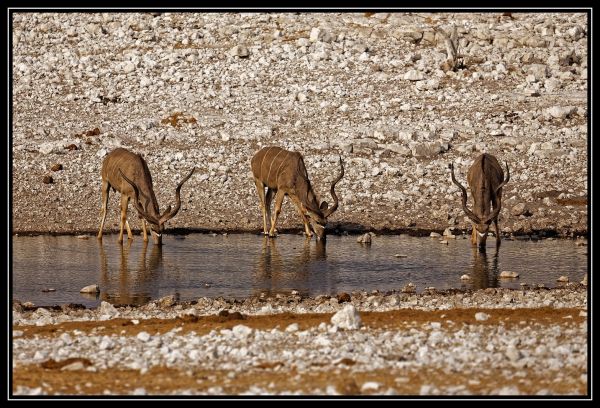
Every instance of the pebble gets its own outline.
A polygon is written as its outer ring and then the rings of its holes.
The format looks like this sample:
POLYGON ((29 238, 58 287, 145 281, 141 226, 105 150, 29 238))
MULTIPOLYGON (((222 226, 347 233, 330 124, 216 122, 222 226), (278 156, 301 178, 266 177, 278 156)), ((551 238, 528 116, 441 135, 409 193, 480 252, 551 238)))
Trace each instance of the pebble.
POLYGON ((358 329, 362 326, 362 322, 360 316, 357 311, 354 305, 350 304, 346 304, 342 309, 332 316, 331 321, 332 324, 342 329, 350 330, 354 330, 358 329))
POLYGON ((100 292, 99 285, 95 284, 91 285, 89 285, 85 287, 80 290, 81 293, 96 293, 100 292))
POLYGON ((475 314, 475 319, 478 321, 485 321, 489 319, 490 315, 487 314, 482 312, 479 312, 475 314))

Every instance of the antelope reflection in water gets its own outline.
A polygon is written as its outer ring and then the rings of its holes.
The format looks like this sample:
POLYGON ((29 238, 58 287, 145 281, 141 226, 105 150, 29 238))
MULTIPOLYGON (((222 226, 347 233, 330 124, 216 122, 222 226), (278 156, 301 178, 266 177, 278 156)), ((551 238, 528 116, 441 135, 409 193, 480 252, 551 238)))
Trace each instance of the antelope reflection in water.
POLYGON ((471 281, 472 289, 481 289, 498 287, 498 246, 492 256, 488 257, 486 251, 476 247, 471 248, 473 256, 472 261, 472 266, 471 281))
MULTIPOLYGON (((115 293, 102 291, 100 296, 101 300, 107 301, 115 304, 144 304, 155 298, 158 298, 159 292, 159 279, 161 274, 163 257, 162 246, 153 244, 149 260, 147 260, 147 255, 148 241, 142 241, 142 244, 137 269, 129 269, 128 262, 133 240, 128 240, 127 244, 118 246, 120 253, 119 278, 118 288, 115 293)), ((100 251, 101 269, 102 273, 101 280, 101 287, 106 288, 111 287, 112 274, 111 268, 109 268, 107 255, 104 246, 104 242, 99 245, 100 251)))
MULTIPOLYGON (((264 236, 262 244, 262 251, 255 265, 254 282, 255 295, 264 292, 271 294, 297 290, 301 296, 309 296, 312 286, 311 281, 320 280, 316 286, 323 288, 323 280, 328 283, 327 287, 335 286, 335 282, 332 278, 330 268, 327 262, 326 245, 324 240, 311 241, 310 237, 305 238, 300 252, 294 255, 281 255, 277 247, 277 241, 264 236)), ((293 246, 293 250, 298 249, 293 246)))

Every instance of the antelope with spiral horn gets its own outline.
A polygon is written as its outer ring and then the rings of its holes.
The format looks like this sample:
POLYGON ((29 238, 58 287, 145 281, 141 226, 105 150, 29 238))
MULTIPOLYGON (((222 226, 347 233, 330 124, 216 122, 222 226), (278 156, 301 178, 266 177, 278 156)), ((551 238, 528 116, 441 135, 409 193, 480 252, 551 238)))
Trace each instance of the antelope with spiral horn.
POLYGON ((263 216, 263 232, 271 237, 275 237, 275 228, 284 197, 288 195, 297 208, 304 225, 305 233, 310 238, 313 230, 318 240, 325 239, 325 228, 328 218, 337 210, 339 201, 335 191, 335 186, 342 178, 345 173, 341 156, 339 160, 341 168, 340 175, 332 182, 330 191, 334 202, 331 208, 325 200, 319 204, 317 197, 314 193, 301 153, 289 151, 275 146, 261 148, 251 159, 251 168, 258 193, 263 216), (275 204, 273 216, 271 214, 271 202, 275 193, 275 204), (267 224, 270 219, 270 230, 267 224), (265 195, 265 186, 267 190, 265 195))
POLYGON ((473 224, 473 229, 471 241, 473 245, 477 245, 481 248, 485 246, 490 225, 493 220, 496 233, 496 244, 500 245, 501 238, 498 223, 498 217, 501 209, 502 195, 502 189, 510 179, 510 174, 507 162, 506 165, 506 179, 504 179, 504 172, 496 157, 485 152, 475 159, 468 172, 467 179, 473 200, 473 211, 469 210, 467 206, 467 190, 456 180, 454 172, 454 166, 450 162, 451 175, 453 183, 459 187, 462 193, 462 208, 473 224))
POLYGON ((124 228, 126 226, 128 238, 132 240, 133 236, 127 218, 127 207, 131 198, 142 222, 144 242, 148 240, 146 222, 150 224, 151 235, 155 244, 161 245, 165 223, 176 215, 180 209, 181 205, 180 191, 182 186, 194 173, 195 168, 176 186, 176 204, 173 210, 170 205, 161 215, 159 207, 153 188, 152 179, 148 166, 142 156, 131 152, 123 148, 117 148, 108 154, 104 159, 101 172, 102 178, 102 215, 100 228, 97 238, 102 240, 103 228, 106 217, 110 188, 121 193, 121 198, 120 202, 121 208, 120 231, 118 241, 122 243, 124 228))

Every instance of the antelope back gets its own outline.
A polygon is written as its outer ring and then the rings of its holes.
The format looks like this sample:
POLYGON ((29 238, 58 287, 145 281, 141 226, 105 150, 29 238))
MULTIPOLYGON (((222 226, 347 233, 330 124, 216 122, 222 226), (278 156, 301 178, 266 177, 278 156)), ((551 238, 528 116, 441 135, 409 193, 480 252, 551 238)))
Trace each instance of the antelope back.
POLYGON ((504 173, 497 159, 492 155, 485 153, 476 158, 469 170, 467 177, 475 205, 474 212, 479 216, 489 213, 490 205, 490 201, 494 200, 496 196, 496 188, 504 181, 504 173), (478 213, 483 209, 483 213, 478 213))
POLYGON ((282 190, 288 194, 295 195, 303 204, 308 209, 317 214, 321 215, 318 202, 311 185, 307 171, 301 153, 289 151, 276 146, 269 146, 261 149, 254 155, 251 161, 251 166, 254 177, 259 180, 269 188, 276 190, 282 190))
POLYGON ((120 175, 119 170, 127 177, 131 180, 135 182, 138 187, 140 196, 140 201, 144 209, 148 212, 159 214, 159 208, 153 188, 152 178, 148 167, 142 156, 131 152, 123 148, 117 148, 108 154, 103 161, 102 170, 102 178, 107 181, 111 187, 122 194, 134 199, 135 197, 134 191, 130 184, 120 175))

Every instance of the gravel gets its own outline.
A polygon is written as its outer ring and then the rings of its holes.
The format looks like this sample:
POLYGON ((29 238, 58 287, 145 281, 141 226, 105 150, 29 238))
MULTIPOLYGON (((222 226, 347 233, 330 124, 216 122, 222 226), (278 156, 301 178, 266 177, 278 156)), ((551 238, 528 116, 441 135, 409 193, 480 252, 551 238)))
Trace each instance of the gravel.
MULTIPOLYGON (((550 372, 556 381, 570 381, 562 374, 574 369, 585 374, 587 365, 587 323, 565 318, 556 323, 531 322, 526 325, 478 324, 494 315, 494 308, 524 308, 544 306, 547 299, 552 298, 556 308, 569 307, 586 308, 585 290, 571 288, 526 292, 502 290, 453 295, 437 295, 438 303, 435 307, 429 297, 426 302, 431 309, 487 306, 489 313, 476 313, 476 324, 458 324, 448 319, 423 324, 407 319, 402 329, 355 327, 351 330, 338 330, 335 321, 300 330, 297 324, 280 329, 255 329, 239 323, 230 329, 213 330, 202 336, 193 331, 183 333, 180 326, 167 332, 151 334, 143 331, 134 336, 97 334, 73 330, 51 337, 23 337, 13 330, 13 366, 36 365, 46 361, 85 357, 91 360, 93 364, 71 363, 62 370, 85 370, 93 372, 118 368, 136 370, 143 374, 155 367, 176 368, 185 371, 201 366, 207 370, 230 370, 232 377, 253 369, 264 362, 278 362, 282 371, 293 368, 299 373, 320 371, 341 364, 351 364, 353 372, 370 372, 374 370, 403 370, 407 372, 436 369, 460 373, 472 379, 469 385, 479 384, 477 377, 489 375, 491 366, 499 372, 509 372, 518 377, 521 371, 533 366, 537 372, 550 372)), ((468 385, 440 387, 423 383, 420 390, 422 395, 468 395, 468 385)), ((160 314, 151 313, 142 306, 135 311, 120 310, 121 317, 135 315, 139 318, 160 317, 165 318, 182 313, 180 305, 166 307, 160 314)), ((394 394, 396 390, 383 387, 377 381, 368 381, 358 387, 362 393, 394 394)), ((515 384, 496 388, 490 386, 482 393, 493 395, 521 395, 519 387, 515 384)), ((20 328, 25 324, 35 324, 34 315, 40 311, 17 313, 18 305, 13 306, 13 316, 20 314, 15 323, 20 328)), ((352 305, 338 306, 342 314, 351 311, 354 317, 370 309, 359 304, 357 308, 352 305)), ((48 392, 36 388, 18 387, 15 394, 40 395, 48 392)), ((254 395, 273 392, 251 386, 246 393, 254 395)), ((208 394, 221 394, 223 389, 208 389, 208 394)), ((98 311, 80 311, 99 318, 98 311)), ((59 318, 66 312, 51 312, 52 316, 59 318)), ((177 394, 195 393, 191 390, 179 390, 177 394)), ((131 390, 134 394, 141 392, 139 387, 131 390)), ((333 387, 328 393, 339 393, 333 387)), ((420 295, 411 295, 411 299, 418 299, 420 295)), ((205 313, 212 309, 204 308, 200 313, 205 313)), ((549 390, 535 390, 543 394, 549 390)), ((296 312, 305 308, 298 306, 296 312)), ((313 390, 318 394, 324 390, 313 390)))
MULTIPOLYGON (((346 175, 336 188, 341 207, 330 219, 330 229, 443 231, 450 224, 460 230, 471 228, 462 211, 458 187, 451 184, 448 163, 454 162, 458 179, 464 183, 468 166, 480 152, 490 152, 509 164, 512 178, 505 188, 500 226, 507 235, 549 231, 565 236, 587 233, 587 124, 587 22, 585 13, 518 13, 511 18, 495 13, 337 13, 14 13, 13 18, 13 125, 12 129, 13 231, 17 233, 95 233, 99 223, 101 162, 106 153, 120 145, 143 154, 151 171, 161 209, 173 204, 175 184, 194 166, 198 170, 182 189, 182 209, 167 227, 200 230, 259 231, 261 215, 249 165, 250 157, 263 146, 273 144, 302 152, 317 195, 328 200, 328 186, 336 174, 338 153, 345 159, 346 175), (445 41, 434 29, 448 31, 456 24, 464 68, 456 71, 442 69, 447 58, 445 41), (510 209, 522 202, 532 211, 514 215, 510 209)), ((301 229, 301 221, 285 203, 280 228, 301 229)), ((118 194, 111 194, 106 229, 118 228, 118 194)), ((132 227, 139 228, 139 220, 131 216, 132 227)))

